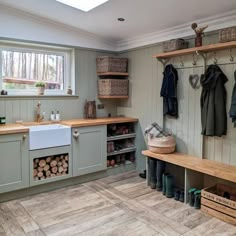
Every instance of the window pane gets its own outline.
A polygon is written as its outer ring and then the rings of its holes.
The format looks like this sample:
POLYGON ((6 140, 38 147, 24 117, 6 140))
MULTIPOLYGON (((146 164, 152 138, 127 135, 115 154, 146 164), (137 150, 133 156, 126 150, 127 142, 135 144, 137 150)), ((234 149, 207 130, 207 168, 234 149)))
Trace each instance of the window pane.
POLYGON ((30 52, 22 52, 10 50, 1 50, 2 64, 3 89, 20 89, 24 90, 25 89, 29 90, 31 89, 35 89, 35 83, 39 81, 43 81, 46 85, 46 89, 55 90, 64 90, 64 56, 46 53, 30 52))

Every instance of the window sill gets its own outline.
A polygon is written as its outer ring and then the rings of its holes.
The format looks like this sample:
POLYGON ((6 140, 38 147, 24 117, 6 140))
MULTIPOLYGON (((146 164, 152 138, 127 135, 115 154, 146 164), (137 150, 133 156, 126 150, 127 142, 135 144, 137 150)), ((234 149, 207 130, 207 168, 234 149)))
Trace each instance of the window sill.
POLYGON ((36 99, 47 99, 51 100, 60 98, 63 99, 77 99, 80 97, 77 95, 0 95, 0 100, 3 99, 7 100, 10 99, 16 99, 16 97, 19 101, 19 99, 21 100, 38 98, 36 99))

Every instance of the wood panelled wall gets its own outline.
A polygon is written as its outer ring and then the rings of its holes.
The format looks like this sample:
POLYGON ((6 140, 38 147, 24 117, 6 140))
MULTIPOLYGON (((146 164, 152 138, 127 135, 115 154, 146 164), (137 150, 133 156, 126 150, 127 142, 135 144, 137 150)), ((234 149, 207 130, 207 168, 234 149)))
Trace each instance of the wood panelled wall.
MULTIPOLYGON (((219 138, 209 137, 202 138, 201 134, 200 103, 201 87, 193 89, 189 82, 189 74, 197 74, 200 76, 203 72, 203 62, 200 56, 197 59, 197 66, 192 66, 193 57, 191 55, 180 58, 173 58, 170 62, 177 68, 179 77, 178 88, 179 114, 179 118, 175 119, 163 118, 162 113, 162 98, 160 98, 160 90, 162 82, 162 77, 163 67, 152 55, 163 51, 161 45, 159 46, 154 46, 132 50, 121 54, 121 56, 129 57, 130 87, 130 96, 129 100, 125 102, 121 102, 118 108, 118 114, 137 117, 139 118, 142 131, 144 131, 145 127, 155 121, 163 126, 163 121, 166 127, 171 129, 176 136, 177 142, 177 149, 178 151, 201 157, 202 155, 206 158, 234 165, 236 165, 236 128, 234 128, 228 115, 228 131, 227 136, 219 138), (183 68, 180 64, 181 60, 184 64, 183 68)), ((227 112, 229 112, 232 91, 234 83, 233 73, 236 69, 236 48, 231 51, 235 58, 234 63, 229 63, 230 56, 229 50, 217 52, 216 55, 209 53, 207 63, 208 65, 213 63, 213 57, 216 56, 220 67, 227 76, 229 80, 226 85, 227 91, 227 112)), ((218 40, 217 35, 211 35, 204 38, 205 44, 216 43, 218 40)), ((190 46, 193 46, 193 40, 190 39, 190 46)), ((142 164, 144 168, 144 160, 142 164)))
POLYGON ((29 121, 33 121, 35 119, 36 103, 40 100, 42 105, 40 110, 46 112, 46 116, 45 120, 48 120, 52 110, 55 111, 60 111, 62 119, 83 118, 83 108, 85 100, 96 100, 97 104, 103 102, 106 108, 102 110, 98 110, 98 116, 105 116, 109 113, 116 116, 116 106, 110 101, 101 101, 97 100, 97 86, 96 63, 96 56, 107 55, 107 53, 91 50, 76 49, 75 54, 75 65, 76 93, 80 98, 42 98, 22 98, 18 97, 14 98, 9 98, 5 97, 0 98, 0 116, 6 116, 7 123, 13 123, 17 120, 29 121))

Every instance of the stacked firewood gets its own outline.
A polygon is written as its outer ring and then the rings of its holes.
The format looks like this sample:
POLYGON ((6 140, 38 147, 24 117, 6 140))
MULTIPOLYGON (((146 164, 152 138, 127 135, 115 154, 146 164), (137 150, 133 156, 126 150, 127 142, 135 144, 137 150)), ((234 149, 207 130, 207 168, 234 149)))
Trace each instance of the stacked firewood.
POLYGON ((34 170, 33 168, 33 173, 34 179, 35 181, 64 175, 68 174, 68 164, 69 158, 68 154, 64 154, 62 155, 51 156, 40 158, 34 159, 33 164, 34 170))

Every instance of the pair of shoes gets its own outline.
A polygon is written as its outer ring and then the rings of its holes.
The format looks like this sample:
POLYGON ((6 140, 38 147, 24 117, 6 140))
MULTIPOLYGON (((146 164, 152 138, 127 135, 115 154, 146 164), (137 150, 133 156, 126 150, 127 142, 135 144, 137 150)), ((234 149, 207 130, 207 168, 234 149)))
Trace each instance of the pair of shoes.
POLYGON ((141 173, 138 175, 142 178, 146 179, 146 170, 144 170, 143 173, 141 173))

